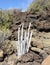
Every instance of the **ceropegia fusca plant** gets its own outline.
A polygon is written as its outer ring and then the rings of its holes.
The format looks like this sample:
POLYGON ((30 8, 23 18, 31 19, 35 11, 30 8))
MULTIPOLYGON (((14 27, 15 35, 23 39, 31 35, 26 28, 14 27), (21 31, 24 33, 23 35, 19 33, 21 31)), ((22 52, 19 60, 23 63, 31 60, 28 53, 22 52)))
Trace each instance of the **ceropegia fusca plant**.
POLYGON ((29 25, 28 30, 24 32, 23 26, 24 28, 24 23, 22 23, 22 29, 19 25, 18 30, 18 50, 17 48, 18 54, 18 58, 22 57, 21 56, 29 51, 30 44, 32 36, 32 32, 30 30, 31 23, 29 23, 29 25))

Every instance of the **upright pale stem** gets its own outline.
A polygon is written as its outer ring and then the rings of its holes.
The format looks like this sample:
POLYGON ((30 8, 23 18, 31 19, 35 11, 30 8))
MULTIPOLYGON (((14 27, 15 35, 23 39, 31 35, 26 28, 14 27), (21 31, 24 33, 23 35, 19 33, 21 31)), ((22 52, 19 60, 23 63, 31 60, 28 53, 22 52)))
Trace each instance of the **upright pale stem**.
POLYGON ((21 42, 23 39, 23 30, 24 24, 22 22, 22 26, 21 35, 21 42))
POLYGON ((27 35, 25 30, 24 40, 25 42, 25 53, 27 50, 27 45, 26 47, 27 43, 27 35))
POLYGON ((18 29, 18 43, 19 45, 20 37, 20 26, 18 29))
POLYGON ((30 33, 29 35, 30 32, 30 29, 31 23, 29 24, 28 33, 28 39, 29 37, 30 33))
POLYGON ((23 42, 23 28, 24 24, 22 22, 22 26, 21 35, 21 55, 23 51, 22 44, 23 46, 23 44, 22 40, 23 42))
POLYGON ((20 26, 18 29, 18 58, 19 58, 21 53, 20 52, 20 47, 21 49, 20 45, 21 47, 20 42, 20 26))
POLYGON ((31 32, 29 41, 28 50, 29 50, 30 45, 32 36, 32 32, 31 32))
POLYGON ((27 53, 29 49, 28 50, 29 40, 30 30, 31 22, 29 25, 28 32, 27 43, 27 53))

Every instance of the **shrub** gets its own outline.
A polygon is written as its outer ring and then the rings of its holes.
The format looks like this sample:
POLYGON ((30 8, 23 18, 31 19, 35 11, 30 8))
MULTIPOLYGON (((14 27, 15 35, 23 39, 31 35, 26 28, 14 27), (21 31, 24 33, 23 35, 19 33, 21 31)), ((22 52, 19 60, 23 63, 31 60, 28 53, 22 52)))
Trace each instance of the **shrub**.
POLYGON ((30 12, 32 12, 30 11, 37 13, 35 12, 46 11, 46 9, 50 9, 50 0, 35 0, 35 2, 32 2, 30 6, 28 7, 27 11, 30 12))

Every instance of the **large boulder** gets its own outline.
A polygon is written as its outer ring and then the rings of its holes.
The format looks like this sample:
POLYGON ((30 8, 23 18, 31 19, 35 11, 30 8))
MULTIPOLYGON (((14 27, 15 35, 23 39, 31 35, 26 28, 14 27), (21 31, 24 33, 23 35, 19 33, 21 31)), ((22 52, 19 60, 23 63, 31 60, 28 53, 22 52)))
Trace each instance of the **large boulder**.
POLYGON ((42 63, 41 65, 50 65, 50 54, 42 63))
POLYGON ((30 52, 25 54, 22 56, 21 57, 19 60, 21 62, 33 62, 34 60, 38 62, 40 62, 41 58, 39 55, 31 51, 30 52))
POLYGON ((46 48, 46 46, 49 50, 50 44, 50 32, 46 33, 48 32, 41 32, 37 31, 35 32, 33 31, 32 44, 31 42, 32 46, 35 46, 39 48, 46 48), (36 34, 35 35, 35 33, 36 33, 36 34))
POLYGON ((3 61, 4 53, 3 55, 3 50, 0 49, 0 62, 3 61))
POLYGON ((3 50, 4 54, 8 54, 8 55, 14 52, 17 52, 17 47, 18 41, 15 41, 5 40, 4 44, 3 42, 1 48, 3 50))
POLYGON ((5 58, 5 60, 0 64, 3 65, 16 65, 16 63, 18 60, 16 54, 13 54, 9 56, 5 58))
POLYGON ((22 63, 17 63, 17 65, 39 65, 41 64, 35 61, 34 62, 30 62, 22 63))

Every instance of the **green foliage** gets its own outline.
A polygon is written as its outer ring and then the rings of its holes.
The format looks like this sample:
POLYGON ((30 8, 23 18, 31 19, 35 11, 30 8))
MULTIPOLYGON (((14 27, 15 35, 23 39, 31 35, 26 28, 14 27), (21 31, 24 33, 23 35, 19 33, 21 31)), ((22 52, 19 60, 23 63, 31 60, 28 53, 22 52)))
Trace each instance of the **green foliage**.
POLYGON ((9 27, 10 23, 8 20, 9 20, 9 17, 7 12, 2 10, 0 10, 0 29, 5 30, 9 27))
POLYGON ((2 11, 0 9, 0 17, 2 17, 2 11))
POLYGON ((46 7, 48 9, 50 9, 50 0, 35 0, 35 2, 31 2, 33 3, 29 6, 27 11, 32 12, 30 11, 35 12, 46 11, 46 7))
POLYGON ((19 9, 20 10, 16 9, 4 10, 0 9, 0 29, 5 30, 9 29, 9 27, 11 24, 12 23, 17 21, 18 15, 17 14, 22 11, 19 9))

